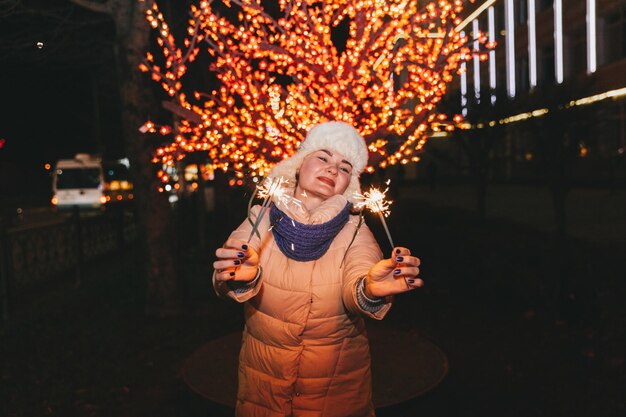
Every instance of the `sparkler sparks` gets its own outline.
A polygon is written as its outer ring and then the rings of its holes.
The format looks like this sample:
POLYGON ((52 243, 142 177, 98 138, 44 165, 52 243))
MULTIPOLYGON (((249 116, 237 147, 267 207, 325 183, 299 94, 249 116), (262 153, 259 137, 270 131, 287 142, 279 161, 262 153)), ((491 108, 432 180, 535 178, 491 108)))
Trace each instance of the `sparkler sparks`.
MULTIPOLYGON (((386 194, 389 189, 388 187, 383 191, 372 186, 369 190, 362 194, 356 194, 356 197, 362 200, 362 201, 354 205, 358 209, 365 208, 369 209, 372 213, 378 214, 383 226, 390 244, 393 249, 395 246, 384 217, 388 217, 390 213, 389 207, 393 202, 385 199, 386 194)), ((387 180, 387 185, 390 183, 387 180)))
POLYGON ((380 191, 378 188, 372 187, 370 190, 361 195, 356 196, 364 201, 357 203, 356 207, 361 208, 365 207, 374 213, 382 213, 386 218, 390 214, 389 207, 393 202, 385 199, 386 194, 388 190, 388 186, 384 191, 380 191))
POLYGON ((257 187, 257 193, 259 197, 265 199, 269 198, 278 201, 286 206, 292 205, 302 209, 302 202, 288 193, 290 189, 289 184, 289 180, 280 177, 278 178, 264 180, 261 185, 257 187))
POLYGON ((256 195, 263 199, 259 213, 254 223, 247 242, 250 242, 255 233, 257 233, 258 227, 268 208, 271 204, 273 199, 285 205, 295 205, 297 208, 302 209, 302 205, 301 201, 287 194, 289 181, 281 176, 277 178, 269 178, 263 181, 261 185, 257 186, 256 195))

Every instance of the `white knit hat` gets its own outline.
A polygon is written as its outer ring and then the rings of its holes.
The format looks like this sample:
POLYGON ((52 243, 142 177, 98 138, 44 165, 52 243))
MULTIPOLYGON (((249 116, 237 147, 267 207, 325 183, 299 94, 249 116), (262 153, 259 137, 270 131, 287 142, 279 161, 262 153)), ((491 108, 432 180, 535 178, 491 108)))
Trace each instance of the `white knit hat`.
POLYGON ((343 195, 348 201, 355 202, 355 193, 361 193, 359 177, 367 165, 369 153, 365 141, 354 127, 344 122, 331 121, 315 125, 308 133, 305 139, 301 144, 296 153, 289 158, 280 162, 273 168, 268 176, 270 178, 277 178, 282 177, 288 181, 289 186, 296 188, 296 173, 307 155, 313 152, 324 149, 342 154, 353 166, 350 182, 343 195))

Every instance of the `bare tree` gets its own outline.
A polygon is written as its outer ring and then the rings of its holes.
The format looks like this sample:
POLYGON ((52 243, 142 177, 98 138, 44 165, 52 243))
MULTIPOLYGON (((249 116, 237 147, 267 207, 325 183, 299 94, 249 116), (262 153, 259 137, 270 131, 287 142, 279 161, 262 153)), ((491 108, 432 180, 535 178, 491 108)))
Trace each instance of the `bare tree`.
POLYGON ((532 119, 537 134, 533 136, 535 148, 540 161, 543 175, 552 197, 556 230, 559 236, 564 237, 567 233, 567 221, 566 200, 572 186, 574 165, 580 154, 580 143, 588 139, 590 131, 590 119, 586 113, 587 109, 583 106, 577 106, 569 107, 569 103, 587 90, 589 86, 571 82, 558 85, 548 86, 534 92, 531 96, 531 102, 536 103, 535 107, 543 106, 547 111, 545 116, 532 119))
POLYGON ((469 100, 468 107, 468 116, 464 119, 473 127, 469 129, 458 129, 453 134, 453 140, 462 150, 469 163, 469 170, 471 174, 476 194, 476 210, 481 218, 485 218, 487 209, 487 189, 490 173, 493 167, 493 160, 492 155, 495 143, 505 135, 506 127, 498 122, 512 112, 512 105, 503 91, 490 91, 486 90, 481 93, 482 100, 469 100), (490 102, 490 96, 498 97, 495 105, 490 102))

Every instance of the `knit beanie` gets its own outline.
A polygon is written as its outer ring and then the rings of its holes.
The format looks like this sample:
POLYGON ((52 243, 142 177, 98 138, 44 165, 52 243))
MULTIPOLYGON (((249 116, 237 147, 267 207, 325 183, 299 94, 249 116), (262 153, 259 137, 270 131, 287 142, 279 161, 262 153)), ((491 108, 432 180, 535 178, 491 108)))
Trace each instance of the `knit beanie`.
POLYGON ((350 182, 343 195, 350 202, 356 202, 355 193, 361 193, 359 177, 367 165, 369 153, 365 141, 354 127, 344 122, 330 121, 315 125, 308 133, 305 139, 300 145, 295 154, 275 165, 268 176, 270 178, 277 178, 282 177, 288 181, 288 186, 295 188, 297 182, 296 173, 302 164, 307 155, 313 152, 324 149, 342 154, 353 166, 350 182))

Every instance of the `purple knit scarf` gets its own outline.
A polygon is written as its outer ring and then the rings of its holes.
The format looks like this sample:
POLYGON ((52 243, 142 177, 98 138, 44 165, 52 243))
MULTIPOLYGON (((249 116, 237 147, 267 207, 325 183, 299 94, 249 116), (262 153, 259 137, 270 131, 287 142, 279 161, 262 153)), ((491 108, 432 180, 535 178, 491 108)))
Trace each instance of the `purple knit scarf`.
POLYGON ((347 222, 349 218, 349 211, 352 203, 347 203, 345 207, 332 219, 325 223, 312 225, 300 223, 292 219, 273 204, 270 209, 270 221, 275 241, 283 254, 292 259, 304 262, 318 259, 325 254, 333 240, 347 222))

